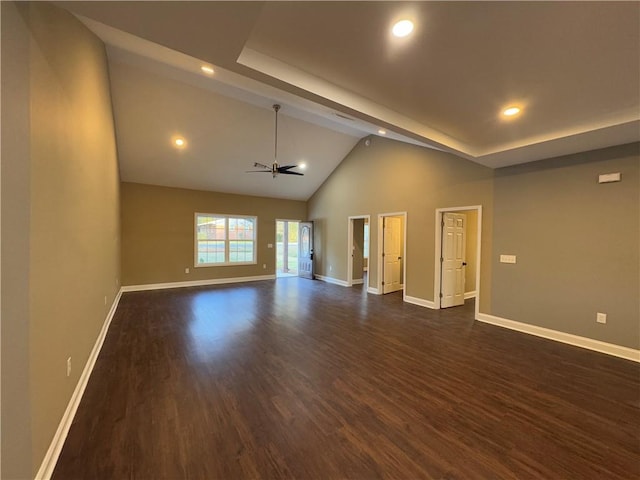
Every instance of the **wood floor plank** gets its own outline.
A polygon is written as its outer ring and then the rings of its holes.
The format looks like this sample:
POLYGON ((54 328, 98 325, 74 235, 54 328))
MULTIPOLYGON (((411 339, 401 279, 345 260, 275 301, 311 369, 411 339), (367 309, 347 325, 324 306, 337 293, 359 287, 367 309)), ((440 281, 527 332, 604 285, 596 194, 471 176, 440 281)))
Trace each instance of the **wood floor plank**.
POLYGON ((461 307, 436 311, 404 303, 400 293, 382 296, 367 295, 361 287, 348 288, 296 278, 245 284, 130 293, 124 293, 55 470, 53 480, 94 479, 317 479, 340 478, 510 479, 640 479, 640 365, 628 361, 473 321, 473 299, 461 307))

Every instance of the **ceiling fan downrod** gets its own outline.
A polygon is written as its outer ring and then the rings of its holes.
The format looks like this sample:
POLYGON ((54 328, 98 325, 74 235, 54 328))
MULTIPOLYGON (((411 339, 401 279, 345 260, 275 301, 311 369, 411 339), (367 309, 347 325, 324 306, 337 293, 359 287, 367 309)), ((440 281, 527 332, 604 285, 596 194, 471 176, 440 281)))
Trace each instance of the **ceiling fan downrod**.
POLYGON ((281 107, 279 104, 275 104, 274 103, 273 108, 275 112, 275 142, 274 149, 274 170, 276 170, 277 164, 277 157, 278 135, 278 113, 281 107))
POLYGON ((297 165, 288 165, 280 166, 277 161, 278 147, 278 113, 281 107, 278 103, 271 106, 275 112, 275 127, 274 150, 274 161, 272 165, 268 166, 258 162, 254 162, 254 167, 263 169, 261 170, 255 170, 247 171, 247 173, 271 173, 274 180, 279 174, 288 175, 303 176, 305 174, 291 170, 297 167, 297 165))

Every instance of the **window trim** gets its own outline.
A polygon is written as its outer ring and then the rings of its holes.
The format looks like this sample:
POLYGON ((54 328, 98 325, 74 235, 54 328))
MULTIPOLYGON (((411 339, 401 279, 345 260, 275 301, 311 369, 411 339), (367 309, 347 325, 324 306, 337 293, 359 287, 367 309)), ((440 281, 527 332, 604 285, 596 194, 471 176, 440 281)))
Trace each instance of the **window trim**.
POLYGON ((194 268, 201 268, 248 265, 257 265, 258 225, 258 217, 254 215, 219 214, 213 213, 195 212, 193 220, 194 244, 194 268), (221 218, 225 218, 225 263, 210 263, 198 264, 198 234, 197 230, 198 226, 197 220, 199 216, 207 216, 221 218), (254 251, 253 261, 249 262, 229 262, 229 252, 229 219, 252 219, 254 223, 254 237, 253 241, 254 251))

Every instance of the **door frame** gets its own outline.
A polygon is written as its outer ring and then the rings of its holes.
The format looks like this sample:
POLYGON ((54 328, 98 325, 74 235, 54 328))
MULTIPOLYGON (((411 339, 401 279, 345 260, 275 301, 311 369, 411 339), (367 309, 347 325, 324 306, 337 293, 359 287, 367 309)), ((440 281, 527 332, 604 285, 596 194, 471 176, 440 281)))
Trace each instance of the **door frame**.
POLYGON ((277 218, 276 218, 274 222, 275 230, 274 242, 273 246, 274 254, 274 260, 275 274, 277 278, 277 223, 280 222, 297 222, 298 224, 303 221, 299 220, 278 218, 277 218))
MULTIPOLYGON (((403 229, 402 234, 403 250, 404 254, 402 260, 402 265, 403 275, 402 282, 403 300, 405 300, 407 284, 406 286, 407 262, 407 228, 408 222, 407 211, 402 212, 395 212, 378 214, 377 219, 378 223, 377 228, 378 233, 377 238, 377 272, 376 293, 382 296, 383 292, 382 284, 383 266, 383 217, 403 217, 403 229)), ((370 227, 370 236, 371 234, 371 225, 370 227)))
MULTIPOLYGON (((369 225, 371 225, 370 215, 360 215, 356 216, 348 216, 348 229, 347 250, 348 248, 347 257, 347 286, 351 287, 354 285, 352 277, 353 277, 353 254, 354 220, 364 219, 368 221, 369 225)), ((370 247, 370 241, 369 243, 369 249, 370 247)), ((369 286, 367 285, 365 288, 369 286)))
POLYGON ((476 288, 475 317, 477 318, 479 312, 481 265, 482 216, 482 205, 475 205, 471 206, 437 208, 435 211, 435 243, 434 270, 435 274, 434 283, 434 309, 441 309, 441 299, 440 297, 441 285, 442 265, 440 261, 442 245, 442 226, 443 214, 449 212, 477 211, 477 234, 476 265, 476 288))

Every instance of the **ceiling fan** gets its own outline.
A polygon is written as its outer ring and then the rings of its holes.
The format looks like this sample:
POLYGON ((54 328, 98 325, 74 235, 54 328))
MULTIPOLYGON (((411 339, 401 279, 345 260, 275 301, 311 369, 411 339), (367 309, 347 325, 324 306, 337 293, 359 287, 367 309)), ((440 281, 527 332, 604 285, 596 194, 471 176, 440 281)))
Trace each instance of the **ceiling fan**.
POLYGON ((257 162, 252 165, 256 168, 260 168, 262 170, 255 170, 245 172, 247 173, 271 173, 273 178, 276 178, 279 174, 288 175, 294 175, 303 176, 303 173, 297 172, 290 170, 297 167, 297 165, 290 165, 280 166, 277 161, 277 151, 278 129, 278 113, 281 107, 279 104, 274 104, 273 108, 275 112, 275 138, 274 161, 272 165, 270 166, 257 162))

